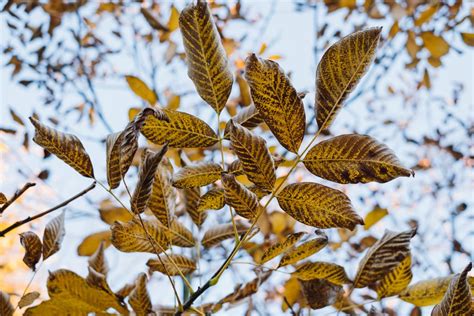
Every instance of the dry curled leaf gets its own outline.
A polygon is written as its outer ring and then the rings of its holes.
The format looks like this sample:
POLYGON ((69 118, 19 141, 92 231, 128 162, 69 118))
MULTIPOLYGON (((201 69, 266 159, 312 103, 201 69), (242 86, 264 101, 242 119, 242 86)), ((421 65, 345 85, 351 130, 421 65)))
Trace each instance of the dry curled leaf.
POLYGON ((257 197, 254 193, 249 190, 243 185, 241 183, 237 182, 234 176, 230 174, 222 174, 222 182, 224 189, 224 193, 225 203, 231 207, 233 207, 238 215, 248 219, 252 219, 256 216, 259 205, 257 197))
POLYGON ((351 282, 348 277, 343 267, 333 263, 325 262, 307 262, 299 265, 297 269, 293 274, 297 277, 302 280, 323 279, 335 284, 340 285, 347 284, 351 282))
POLYGON ((354 212, 349 198, 342 192, 316 183, 303 182, 288 185, 277 195, 277 199, 280 206, 287 214, 299 221, 307 225, 322 228, 338 227, 353 230, 357 224, 364 224, 362 218, 354 212))
POLYGON ((202 196, 200 197, 197 209, 197 212, 203 212, 210 209, 213 210, 218 210, 224 207, 225 205, 225 201, 224 190, 221 188, 213 188, 208 191, 202 196))
POLYGON ((353 134, 348 134, 335 137, 322 142, 312 147, 302 162, 310 172, 324 179, 339 183, 357 183, 378 182, 382 183, 387 182, 401 176, 408 177, 414 174, 412 170, 407 169, 403 167, 393 152, 388 147, 369 136, 353 134))
POLYGON ((289 235, 286 239, 281 242, 277 242, 277 243, 272 245, 265 251, 260 259, 260 264, 262 264, 272 259, 285 252, 299 241, 305 233, 301 232, 297 232, 299 233, 294 233, 289 235))
POLYGON ((303 103, 297 92, 284 72, 275 61, 258 58, 255 54, 251 54, 246 60, 245 65, 245 77, 250 87, 253 100, 256 108, 263 119, 283 147, 292 152, 297 153, 303 139, 305 131, 305 115, 303 103))
POLYGON ((10 301, 10 296, 6 293, 0 290, 0 314, 3 316, 12 316, 14 311, 14 308, 10 301))
POLYGON ((201 162, 191 165, 185 166, 175 173, 173 177, 173 186, 180 188, 185 188, 200 187, 205 186, 211 184, 220 179, 223 170, 219 164, 212 162, 201 162))
POLYGON ((120 183, 122 177, 120 165, 121 155, 120 156, 121 146, 122 142, 124 133, 119 132, 108 135, 106 139, 106 161, 107 181, 110 187, 110 189, 114 189, 118 187, 120 183))
POLYGON ((304 296, 308 305, 313 309, 320 309, 333 304, 337 301, 339 297, 343 292, 342 286, 328 281, 324 279, 314 279, 310 280, 299 280, 302 290, 304 296))
POLYGON ((327 235, 323 237, 317 237, 311 240, 305 242, 298 246, 293 248, 286 251, 281 260, 278 267, 282 267, 291 264, 297 263, 297 262, 306 258, 316 253, 322 249, 328 244, 328 240, 327 235))
POLYGON ((130 294, 128 301, 133 309, 137 316, 144 316, 154 314, 152 311, 152 306, 150 298, 148 292, 146 288, 147 281, 147 277, 145 273, 141 273, 138 277, 136 281, 136 285, 130 294))
POLYGON ((403 291, 407 287, 411 281, 412 277, 411 264, 411 255, 408 255, 391 271, 383 277, 383 279, 377 284, 375 289, 378 295, 379 300, 385 297, 396 295, 403 291))
POLYGON ((160 162, 156 171, 153 183, 151 195, 148 202, 148 207, 153 214, 161 223, 167 227, 169 227, 176 205, 176 190, 171 186, 173 168, 169 160, 164 156, 161 162, 160 162))
POLYGON ((193 81, 197 91, 201 98, 205 101, 219 114, 224 108, 231 91, 233 82, 233 75, 229 68, 228 62, 220 36, 208 5, 206 1, 198 1, 196 4, 192 3, 183 9, 179 17, 179 24, 182 34, 184 47, 186 55, 189 78, 193 81))
MULTIPOLYGON (((40 295, 40 293, 35 291, 36 292, 30 292, 23 295, 18 303, 18 308, 22 308, 31 305, 40 295)), ((5 314, 0 314, 3 315, 5 314)))
POLYGON ((145 232, 137 218, 126 223, 115 222, 111 227, 112 235, 112 244, 119 250, 123 252, 147 252, 152 253, 159 252, 167 248, 168 240, 167 234, 161 225, 156 222, 144 220, 143 221, 146 231, 153 242, 153 244, 149 241, 145 232))
POLYGON ((55 155, 82 175, 90 178, 94 178, 93 166, 89 156, 85 150, 79 138, 74 135, 60 132, 43 124, 34 117, 30 117, 31 122, 35 128, 35 135, 33 139, 36 143, 51 153, 55 155))
POLYGON ((315 102, 316 118, 319 130, 324 130, 328 128, 334 119, 347 97, 367 71, 374 58, 377 46, 380 38, 381 28, 377 27, 353 33, 343 38, 331 46, 324 54, 317 68, 316 75, 316 97, 315 102))
POLYGON ((43 247, 40 238, 33 232, 29 231, 20 234, 20 241, 21 245, 25 248, 25 253, 23 261, 28 267, 35 271, 36 265, 41 258, 43 247))
POLYGON ((173 276, 180 275, 180 270, 183 275, 190 274, 196 270, 196 263, 191 259, 185 256, 177 254, 170 254, 165 256, 161 254, 159 259, 149 259, 146 264, 151 269, 149 270, 155 272, 160 272, 166 275, 173 276))
MULTIPOLYGON (((206 231, 202 239, 201 243, 205 248, 209 248, 213 247, 217 245, 222 241, 231 238, 235 236, 233 224, 220 224, 212 227, 206 231)), ((235 222, 238 234, 244 234, 249 227, 248 225, 241 222, 235 222)))
POLYGON ((65 235, 65 225, 64 221, 65 215, 64 210, 60 215, 54 218, 48 222, 45 228, 43 236, 43 261, 45 260, 60 250, 61 244, 65 235))

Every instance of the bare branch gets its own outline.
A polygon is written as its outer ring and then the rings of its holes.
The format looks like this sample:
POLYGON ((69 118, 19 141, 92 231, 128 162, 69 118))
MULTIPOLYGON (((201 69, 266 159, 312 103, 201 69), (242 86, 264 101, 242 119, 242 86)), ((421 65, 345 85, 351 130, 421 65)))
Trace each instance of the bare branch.
POLYGON ((16 200, 24 193, 30 188, 36 185, 36 183, 32 183, 28 182, 20 189, 16 191, 14 195, 1 207, 0 208, 0 214, 1 214, 16 200))

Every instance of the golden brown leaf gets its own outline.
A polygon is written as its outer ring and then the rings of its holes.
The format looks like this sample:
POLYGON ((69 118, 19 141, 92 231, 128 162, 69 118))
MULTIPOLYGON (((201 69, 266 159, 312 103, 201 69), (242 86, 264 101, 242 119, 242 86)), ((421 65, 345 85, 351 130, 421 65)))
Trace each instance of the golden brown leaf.
POLYGON ((157 97, 155 92, 149 88, 147 84, 145 83, 140 79, 134 76, 125 76, 127 82, 131 90, 138 96, 142 99, 149 103, 151 106, 155 105, 157 101, 157 97))
POLYGON ((424 47, 428 49, 428 50, 431 54, 431 56, 435 58, 439 58, 445 55, 449 52, 450 46, 448 42, 446 42, 442 36, 438 35, 436 35, 432 32, 425 32, 421 33, 421 35, 422 40, 423 38, 424 47))
POLYGON ((293 274, 297 277, 302 280, 324 279, 330 282, 338 285, 347 284, 351 282, 348 277, 343 267, 333 263, 325 262, 308 262, 299 266, 293 274))
POLYGON ((319 130, 324 130, 328 128, 341 108, 346 98, 355 87, 359 81, 367 71, 374 58, 377 46, 380 38, 381 28, 378 27, 356 32, 343 38, 331 46, 324 54, 317 68, 316 75, 316 97, 315 101, 316 117, 319 130))
POLYGON ((467 274, 472 268, 472 263, 470 262, 462 272, 454 276, 450 283, 446 292, 441 302, 435 306, 432 312, 431 316, 443 316, 472 315, 472 298, 470 288, 467 279, 467 274))
POLYGON ((208 5, 205 1, 199 1, 195 4, 192 3, 183 9, 179 17, 179 24, 183 38, 183 42, 186 55, 188 70, 188 76, 193 82, 201 98, 205 101, 218 113, 224 108, 231 91, 233 82, 233 78, 219 34, 208 5))
POLYGON ((12 316, 14 311, 14 308, 10 301, 10 298, 8 294, 0 290, 0 314, 3 316, 12 316))
POLYGON ((303 139, 305 131, 305 116, 303 103, 299 97, 297 92, 284 72, 276 62, 259 58, 255 54, 251 54, 247 59, 245 65, 245 77, 250 87, 252 98, 257 109, 263 119, 282 146, 292 152, 297 153, 303 139))
POLYGON ((116 206, 107 199, 100 204, 99 211, 100 216, 101 220, 110 225, 116 221, 127 222, 133 218, 132 214, 125 208, 116 206))
POLYGON ((303 160, 305 167, 312 173, 327 180, 344 184, 349 183, 386 182, 401 176, 409 177, 414 174, 412 170, 407 169, 403 167, 393 152, 388 147, 369 136, 353 134, 348 134, 335 137, 322 142, 312 147, 303 160))
MULTIPOLYGON (((23 295, 18 303, 18 308, 22 308, 31 305, 40 295, 40 293, 35 291, 36 292, 30 292, 23 295)), ((4 315, 3 313, 0 315, 4 315)), ((1 308, 0 310, 1 312, 1 308)))
POLYGON ((421 13, 415 21, 414 24, 416 26, 420 26, 429 21, 438 10, 440 6, 438 5, 431 5, 422 12, 421 13))
POLYGON ((298 300, 301 297, 302 293, 301 285, 297 278, 293 276, 285 282, 284 287, 282 304, 281 308, 284 313, 288 308, 293 306, 298 300), (289 304, 290 306, 287 305, 289 304))
POLYGON ((26 265, 34 271, 37 264, 41 258, 43 247, 40 238, 33 232, 29 231, 20 234, 20 241, 21 245, 25 248, 25 253, 23 261, 26 265))
POLYGON ((169 229, 165 227, 164 229, 170 237, 172 245, 183 247, 195 247, 195 241, 192 232, 183 225, 177 218, 173 218, 169 229))
POLYGON ((137 214, 142 213, 145 209, 148 203, 148 201, 152 192, 152 188, 158 166, 161 160, 167 151, 168 147, 165 145, 161 150, 155 153, 154 152, 146 151, 143 158, 141 163, 138 177, 138 181, 130 202, 132 211, 137 214))
POLYGON ((123 138, 124 132, 118 132, 108 135, 106 139, 106 161, 107 179, 110 189, 114 189, 118 187, 122 178, 120 164, 120 156, 121 146, 123 138))
POLYGON ((162 226, 156 222, 148 221, 144 220, 144 225, 148 234, 150 235, 151 239, 155 245, 155 247, 151 244, 147 237, 141 224, 138 220, 134 219, 126 223, 115 222, 111 227, 112 235, 112 244, 119 250, 123 252, 147 252, 152 253, 159 252, 163 249, 167 249, 168 240, 167 235, 162 226))
POLYGON ((104 248, 108 247, 111 243, 111 233, 110 229, 105 231, 102 231, 91 234, 85 237, 78 247, 77 252, 79 256, 90 256, 94 254, 99 247, 101 243, 104 243, 104 248))
POLYGON ((367 252, 359 264, 358 271, 354 283, 354 288, 361 288, 378 281, 393 269, 396 268, 403 259, 410 254, 410 240, 416 233, 416 229, 398 233, 387 230, 382 237, 367 252))
POLYGON ((147 281, 147 277, 145 273, 141 273, 138 277, 136 281, 136 285, 130 294, 128 301, 133 309, 137 316, 145 316, 152 312, 152 306, 150 298, 148 292, 146 288, 147 281))
POLYGON ((374 209, 369 212, 366 216, 364 220, 364 226, 365 230, 369 230, 369 229, 383 218, 388 215, 388 210, 379 206, 375 206, 374 209))
POLYGON ((156 144, 161 145, 167 142, 170 147, 177 148, 184 148, 207 147, 211 146, 218 142, 218 137, 209 125, 200 119, 187 113, 165 109, 162 111, 168 116, 169 122, 158 119, 152 116, 148 116, 141 129, 142 134, 149 140, 156 144))
POLYGON ((245 298, 249 297, 257 292, 261 284, 267 280, 271 276, 272 271, 268 271, 259 275, 251 281, 245 284, 239 284, 235 287, 234 292, 221 299, 218 304, 231 303, 235 303, 245 298))
POLYGON ((411 255, 407 255, 398 265, 398 266, 384 276, 382 280, 377 284, 375 289, 378 295, 379 300, 385 297, 396 295, 403 291, 407 287, 411 281, 412 277, 411 266, 411 255))
POLYGON ((147 205, 150 210, 161 223, 167 227, 169 227, 172 216, 176 207, 176 190, 172 187, 171 182, 173 168, 169 160, 165 156, 158 166, 153 183, 151 195, 147 205))
POLYGON ((101 275, 107 276, 108 270, 109 270, 106 258, 105 257, 104 250, 105 250, 107 246, 106 246, 105 242, 101 242, 98 248, 97 249, 88 260, 89 266, 97 272, 103 274, 101 275))
POLYGON ((281 267, 291 264, 297 263, 297 262, 306 258, 316 253, 322 249, 328 244, 328 239, 327 236, 317 237, 289 250, 285 252, 278 266, 281 267))
POLYGON ((232 122, 237 123, 246 128, 250 130, 256 127, 263 122, 263 119, 254 105, 249 106, 240 110, 232 119, 227 122, 225 127, 224 134, 224 139, 230 139, 230 123, 232 122))
POLYGON ((225 202, 224 191, 222 188, 213 188, 208 191, 202 196, 200 197, 198 206, 197 208, 197 212, 203 212, 210 209, 213 210, 218 210, 224 207, 225 206, 225 202))
POLYGON ((216 163, 212 162, 199 162, 199 163, 182 167, 178 172, 174 174, 173 179, 173 185, 178 188, 185 188, 200 187, 208 185, 213 183, 221 178, 222 169, 220 165, 216 163))
POLYGON ((65 235, 65 228, 64 219, 65 215, 64 210, 60 215, 56 217, 49 221, 45 227, 43 238, 43 261, 45 260, 55 253, 60 250, 61 244, 63 239, 65 235))
POLYGON ((310 280, 299 280, 302 290, 304 296, 308 305, 313 309, 320 309, 333 304, 337 301, 339 297, 343 292, 342 286, 328 281, 324 279, 314 279, 310 280))
POLYGON ((364 224, 362 218, 354 212, 349 198, 343 193, 337 190, 315 183, 304 182, 302 183, 297 183, 286 186, 277 196, 278 202, 281 208, 289 215, 299 221, 307 225, 322 228, 338 227, 353 230, 357 224, 364 224))
POLYGON ((255 135, 245 128, 231 120, 230 122, 229 129, 231 144, 232 149, 239 159, 241 163, 243 171, 247 175, 248 179, 258 186, 272 192, 276 179, 274 163, 266 144, 265 139, 257 135, 255 135))
POLYGON ((257 210, 259 206, 258 200, 256 195, 239 182, 237 182, 234 176, 230 174, 222 174, 222 184, 224 188, 224 193, 225 203, 231 207, 233 207, 238 215, 248 219, 253 219, 257 213, 257 210))
POLYGON ((471 47, 474 46, 474 33, 467 33, 463 32, 461 33, 462 39, 466 45, 471 46, 471 47))
POLYGON ((158 21, 149 10, 143 7, 141 8, 140 9, 140 13, 141 12, 145 19, 152 28, 159 31, 169 32, 169 29, 158 21))
POLYGON ((51 153, 55 155, 82 175, 90 178, 94 178, 93 166, 89 156, 85 150, 80 140, 75 135, 60 132, 43 124, 34 117, 30 117, 31 122, 35 128, 35 135, 33 139, 36 143, 51 153))
MULTIPOLYGON (((234 229, 232 224, 218 224, 220 225, 215 225, 206 231, 201 241, 202 245, 206 248, 210 248, 217 245, 222 241, 231 238, 235 237, 234 229)), ((249 226, 241 222, 236 222, 237 232, 241 234, 245 233, 249 226)))
POLYGON ((7 201, 7 199, 5 195, 1 192, 0 193, 0 205, 5 204, 7 201))
POLYGON ((166 256, 160 254, 160 259, 149 259, 146 264, 150 269, 150 271, 156 272, 160 272, 166 275, 173 276, 180 275, 180 270, 183 275, 190 274, 196 270, 196 263, 191 259, 182 255, 176 254, 170 254, 166 256), (174 263, 173 265, 172 260, 174 263))
POLYGON ((204 212, 199 212, 197 210, 200 197, 200 190, 199 186, 194 188, 183 189, 183 198, 184 202, 185 210, 190 216, 193 221, 197 226, 201 226, 207 217, 207 214, 204 212))
POLYGON ((260 264, 262 264, 272 259, 285 252, 294 245, 298 242, 305 233, 301 232, 297 232, 299 233, 294 233, 289 235, 284 241, 271 245, 263 254, 260 260, 260 264))
POLYGON ((115 296, 115 295, 108 284, 106 278, 106 276, 96 271, 91 267, 89 265, 88 269, 89 273, 86 279, 86 283, 90 286, 97 289, 101 290, 109 294, 110 295, 115 296))

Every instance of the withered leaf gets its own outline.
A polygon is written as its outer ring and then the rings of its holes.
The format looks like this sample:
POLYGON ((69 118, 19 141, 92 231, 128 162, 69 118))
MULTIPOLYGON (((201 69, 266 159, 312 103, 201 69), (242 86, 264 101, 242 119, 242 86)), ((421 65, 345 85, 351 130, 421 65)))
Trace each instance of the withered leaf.
POLYGON ((176 190, 171 186, 173 168, 169 160, 164 156, 161 162, 160 162, 156 171, 153 183, 151 195, 148 202, 148 207, 153 214, 161 223, 167 227, 169 227, 172 216, 176 207, 176 190))
POLYGON ((128 302, 132 307, 137 316, 145 316, 152 312, 152 306, 150 298, 148 292, 146 288, 147 281, 147 277, 145 273, 141 273, 138 277, 136 281, 136 286, 132 291, 129 296, 128 302))
POLYGON ((381 281, 377 284, 375 289, 378 295, 379 300, 385 297, 396 295, 403 291, 407 287, 411 281, 412 277, 411 264, 411 255, 408 255, 391 271, 385 275, 381 281))
POLYGON ((302 280, 324 279, 330 282, 338 285, 347 284, 351 282, 348 277, 343 267, 333 263, 325 262, 308 262, 299 266, 293 274, 297 277, 302 280))
MULTIPOLYGON (((212 227, 206 231, 201 241, 202 245, 206 248, 210 248, 219 244, 221 241, 235 237, 234 231, 233 224, 220 224, 212 227)), ((248 225, 241 222, 235 222, 238 234, 243 234, 249 229, 248 225)))
POLYGON ((270 246, 263 254, 260 260, 260 264, 262 264, 274 258, 283 253, 297 243, 302 237, 305 233, 301 232, 297 232, 299 233, 294 233, 289 235, 286 239, 281 242, 277 242, 277 243, 270 246))
POLYGON ((200 197, 198 206, 197 208, 197 212, 203 212, 210 209, 213 210, 218 210, 224 207, 225 205, 224 189, 220 188, 213 188, 208 191, 202 196, 200 197))
POLYGON ((282 267, 291 264, 297 263, 297 262, 306 258, 316 253, 322 249, 328 244, 328 240, 327 235, 323 237, 317 237, 311 240, 305 242, 298 246, 293 248, 286 251, 281 260, 278 267, 282 267))
POLYGON ((14 311, 14 308, 10 301, 10 296, 6 293, 0 290, 0 314, 3 316, 3 315, 8 316, 12 316, 14 311))
POLYGON ((196 270, 196 263, 191 259, 185 256, 177 254, 170 254, 166 256, 160 254, 160 259, 149 259, 147 262, 147 266, 151 269, 149 270, 155 272, 160 272, 166 275, 173 276, 180 275, 180 271, 184 275, 190 274, 196 270), (173 260, 174 264, 170 261, 173 260))
POLYGON ((185 188, 200 187, 208 185, 213 183, 221 178, 222 169, 220 165, 216 163, 212 162, 198 162, 200 163, 185 166, 175 173, 173 177, 173 185, 178 188, 185 188))
POLYGON ((48 222, 45 228, 43 236, 43 261, 45 260, 60 250, 61 244, 65 235, 65 225, 64 221, 65 215, 64 210, 60 215, 54 218, 48 222))
POLYGON ((20 234, 20 241, 21 245, 25 248, 25 253, 23 261, 28 267, 35 271, 36 265, 40 260, 42 255, 43 247, 40 238, 33 232, 29 231, 20 234))
POLYGON ((328 281, 324 279, 313 279, 309 280, 299 280, 302 290, 304 296, 308 305, 313 309, 320 309, 327 306, 334 304, 338 298, 343 292, 342 286, 328 281))
POLYGON ((249 190, 243 185, 236 181, 235 177, 230 174, 222 174, 222 183, 224 187, 224 196, 226 204, 234 208, 237 214, 248 219, 252 219, 256 216, 259 205, 257 197, 254 193, 249 190))
POLYGON ((167 235, 162 225, 156 222, 145 220, 143 220, 145 228, 151 239, 155 243, 155 247, 150 242, 141 224, 138 220, 134 219, 126 223, 115 222, 111 227, 112 235, 112 244, 119 250, 123 252, 144 252, 155 253, 156 251, 160 252, 161 249, 167 249, 168 240, 167 235))

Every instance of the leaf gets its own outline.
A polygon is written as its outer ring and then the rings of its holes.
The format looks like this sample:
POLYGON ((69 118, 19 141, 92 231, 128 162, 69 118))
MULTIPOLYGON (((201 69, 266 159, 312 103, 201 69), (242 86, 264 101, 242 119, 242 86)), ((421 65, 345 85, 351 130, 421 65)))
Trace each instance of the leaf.
POLYGON ((112 244, 119 250, 123 252, 143 252, 156 253, 155 248, 159 252, 167 248, 168 240, 166 233, 158 223, 149 221, 143 220, 146 230, 155 244, 155 247, 150 243, 139 221, 135 219, 125 223, 116 222, 111 226, 112 236, 112 244))
POLYGON ((233 207, 238 215, 248 219, 252 219, 256 216, 259 205, 257 197, 254 193, 249 190, 243 185, 236 181, 235 177, 230 174, 222 174, 222 184, 224 188, 224 193, 225 203, 231 207, 233 207))
POLYGON ((284 299, 282 300, 282 304, 281 308, 284 313, 288 308, 293 306, 298 300, 301 297, 302 293, 301 285, 297 278, 293 276, 285 282, 284 286, 283 295, 284 299), (289 303, 289 307, 287 303, 289 303))
POLYGON ((272 245, 263 253, 259 263, 262 264, 274 258, 283 253, 297 243, 305 233, 301 232, 297 232, 299 233, 294 233, 289 235, 285 240, 272 245))
POLYGON ((287 251, 285 253, 280 261, 279 268, 290 264, 298 263, 297 262, 306 258, 316 253, 322 249, 328 244, 328 240, 327 235, 323 237, 317 237, 287 251))
POLYGON ((161 145, 167 142, 170 147, 177 148, 187 148, 208 147, 218 143, 218 137, 208 124, 196 117, 186 113, 182 112, 165 109, 162 110, 169 117, 169 122, 157 119, 152 116, 147 117, 141 130, 142 133, 147 139, 156 144, 161 145))
POLYGON ((176 246, 183 247, 195 247, 195 241, 192 232, 185 227, 177 218, 172 219, 170 229, 164 228, 168 235, 171 236, 171 243, 176 246))
POLYGON ((0 205, 4 204, 8 201, 5 195, 1 192, 0 193, 0 205))
POLYGON ((371 28, 353 33, 343 38, 331 46, 324 54, 317 68, 316 75, 316 96, 315 100, 316 118, 319 130, 323 130, 328 129, 347 97, 367 71, 374 58, 381 32, 381 27, 371 28))
POLYGON ((226 124, 224 132, 224 139, 230 139, 230 127, 231 122, 237 123, 244 127, 248 129, 252 129, 256 127, 264 121, 262 117, 259 113, 254 104, 249 106, 242 109, 230 120, 226 124))
POLYGON ((292 184, 287 186, 277 195, 277 199, 280 206, 287 214, 299 221, 307 225, 322 228, 338 227, 353 230, 357 224, 364 224, 362 218, 354 212, 349 198, 343 193, 339 191, 316 183, 303 182, 292 184))
POLYGON ((402 166, 393 152, 388 147, 369 136, 353 134, 348 134, 335 137, 315 145, 304 158, 303 163, 310 172, 320 177, 334 182, 346 184, 347 183, 387 182, 401 176, 409 177, 414 174, 412 170, 407 169, 402 166))
POLYGON ((200 227, 203 223, 207 217, 207 214, 203 212, 198 212, 197 209, 200 197, 200 187, 194 188, 183 189, 183 198, 184 202, 185 210, 190 216, 192 220, 196 225, 200 227))
POLYGON ((0 291, 0 314, 3 316, 12 316, 14 311, 14 307, 13 306, 10 302, 10 298, 8 294, 2 291, 0 291))
POLYGON ((267 147, 265 139, 259 136, 253 134, 245 128, 231 120, 230 123, 229 130, 232 149, 239 159, 242 165, 242 168, 248 179, 258 186, 272 192, 276 179, 274 163, 270 153, 267 147))
MULTIPOLYGON (((30 292, 23 295, 18 303, 18 307, 21 308, 31 305, 40 295, 40 293, 36 292, 30 292)), ((3 313, 0 315, 4 315, 3 313)))
POLYGON ((378 283, 375 289, 378 295, 379 300, 385 297, 393 296, 398 294, 404 290, 408 286, 411 281, 412 277, 411 265, 412 263, 411 259, 411 255, 408 255, 399 263, 397 267, 384 276, 382 280, 378 283))
POLYGON ((23 261, 28 267, 35 271, 37 264, 41 258, 43 247, 40 238, 33 232, 29 231, 20 234, 20 241, 21 245, 25 248, 25 253, 23 261))
POLYGON ((134 213, 139 214, 144 211, 146 207, 152 191, 153 182, 155 178, 156 171, 160 162, 168 149, 166 144, 161 150, 155 153, 150 151, 146 151, 142 160, 138 176, 138 180, 133 194, 131 200, 131 209, 134 213))
POLYGON ((198 206, 196 211, 200 213, 210 209, 213 210, 218 210, 224 207, 225 206, 225 202, 224 191, 222 188, 212 188, 202 196, 200 197, 198 206))
POLYGON ((431 5, 421 13, 414 23, 415 26, 420 26, 429 21, 438 10, 440 6, 438 5, 431 5))
POLYGON ((335 284, 328 281, 324 279, 314 279, 310 280, 299 280, 302 290, 304 296, 308 305, 313 309, 320 309, 333 304, 338 300, 339 296, 343 294, 343 289, 341 285, 335 284))
POLYGON ((467 33, 463 32, 461 33, 462 39, 466 45, 471 46, 471 47, 474 46, 474 33, 467 33))
POLYGON ((298 266, 296 271, 291 273, 302 280, 323 279, 335 284, 339 285, 348 284, 351 282, 348 277, 343 267, 333 263, 325 262, 308 262, 298 266))
POLYGON ((193 165, 189 165, 182 168, 173 176, 173 185, 178 188, 185 188, 200 187, 208 185, 213 183, 221 178, 222 169, 220 165, 216 163, 212 162, 200 162, 193 165))
POLYGON ((354 283, 354 288, 361 288, 376 282, 382 278, 390 271, 398 266, 400 262, 410 254, 410 240, 416 233, 416 229, 398 233, 386 230, 384 234, 367 252, 359 264, 358 271, 354 283))
POLYGON ((114 206, 109 200, 106 200, 100 204, 99 212, 101 220, 110 225, 114 223, 116 221, 126 222, 132 219, 133 217, 132 215, 126 208, 114 206))
POLYGON ((388 211, 386 208, 382 208, 379 206, 375 206, 374 209, 367 214, 364 220, 365 224, 364 226, 365 230, 369 230, 369 229, 383 218, 388 215, 388 211))
POLYGON ((130 294, 135 287, 136 286, 135 283, 129 283, 131 284, 126 284, 116 292, 116 296, 123 300, 130 295, 130 294))
POLYGON ((146 83, 145 83, 140 79, 134 76, 125 76, 127 82, 131 90, 139 97, 147 102, 152 106, 156 104, 157 100, 157 97, 155 92, 148 87, 146 83))
POLYGON ((99 247, 102 242, 106 249, 111 243, 111 233, 110 229, 105 231, 102 231, 90 234, 91 235, 86 236, 78 247, 77 252, 79 256, 90 256, 94 254, 99 247))
POLYGON ((165 156, 158 166, 153 183, 151 195, 148 202, 148 207, 156 218, 167 227, 169 227, 173 213, 176 207, 176 190, 171 186, 173 168, 169 160, 165 156))
POLYGON ((152 28, 159 31, 169 32, 169 29, 165 26, 160 23, 153 15, 148 9, 142 7, 141 9, 140 7, 140 11, 143 15, 145 19, 152 28))
POLYGON ((229 303, 233 304, 241 300, 249 297, 257 292, 262 283, 264 283, 271 275, 272 271, 268 271, 258 275, 255 279, 245 284, 238 284, 235 289, 234 292, 226 296, 217 303, 219 304, 229 303))
POLYGON ((442 36, 435 35, 433 32, 422 32, 421 35, 420 35, 423 41, 425 49, 426 47, 430 53, 432 57, 437 58, 439 58, 445 55, 449 52, 450 46, 442 36))
POLYGON ((467 281, 467 276, 468 272, 472 269, 472 263, 470 262, 462 272, 458 274, 456 274, 450 282, 449 286, 442 300, 439 304, 435 306, 431 314, 431 315, 436 316, 447 316, 468 315, 472 315, 473 310, 471 305, 472 298, 470 289, 469 285, 467 281))
POLYGON ((98 248, 88 260, 89 266, 91 268, 95 271, 105 276, 107 276, 107 274, 109 270, 106 258, 105 257, 104 251, 107 246, 106 246, 104 242, 101 242, 98 248))
POLYGON ((106 161, 107 179, 110 189, 114 189, 118 187, 120 183, 122 177, 120 163, 121 157, 120 152, 124 134, 125 133, 119 132, 111 134, 106 137, 106 161))
MULTIPOLYGON (((450 275, 450 276, 431 279, 425 280, 420 281, 410 286, 398 295, 399 298, 416 306, 425 306, 434 305, 440 303, 447 290, 449 285, 451 281, 456 275, 450 275)), ((471 294, 474 294, 474 277, 468 277, 468 282, 471 288, 471 294)))
POLYGON ((256 108, 267 125, 283 147, 292 152, 297 153, 303 139, 305 131, 305 116, 303 103, 299 97, 297 92, 284 72, 276 62, 259 58, 255 54, 251 54, 246 60, 245 65, 245 78, 250 86, 252 98, 256 108))
POLYGON ((94 178, 93 166, 89 156, 85 150, 80 140, 75 135, 60 132, 43 124, 33 117, 29 117, 31 122, 35 128, 35 135, 33 139, 37 144, 45 149, 49 152, 55 155, 82 175, 86 177, 94 178))
POLYGON ((128 301, 133 309, 137 316, 145 316, 150 314, 148 313, 152 313, 152 306, 150 298, 146 288, 147 278, 146 273, 140 273, 136 281, 136 285, 130 294, 128 301))
POLYGON ((183 275, 190 274, 196 270, 196 263, 191 259, 182 255, 174 254, 170 254, 166 256, 160 255, 160 259, 149 259, 146 264, 150 269, 150 271, 156 272, 160 272, 166 275, 173 276, 180 275, 180 270, 183 275), (176 267, 179 267, 179 272, 178 270, 176 267), (174 264, 170 261, 173 260, 174 264))
POLYGON ((103 291, 110 295, 115 297, 115 295, 108 284, 106 278, 106 276, 101 273, 98 272, 91 267, 89 265, 88 269, 89 273, 86 279, 86 283, 93 288, 95 288, 103 291))
MULTIPOLYGON (((218 224, 220 225, 215 225, 206 231, 201 241, 202 245, 206 248, 210 248, 218 245, 221 241, 235 237, 234 231, 233 224, 218 224)), ((244 234, 249 227, 249 226, 241 222, 236 222, 237 232, 240 234, 244 234)))
POLYGON ((206 2, 199 1, 195 4, 192 3, 183 9, 179 17, 179 24, 183 38, 183 42, 187 60, 188 76, 193 82, 201 98, 205 101, 219 114, 224 108, 231 91, 233 82, 233 75, 229 68, 228 62, 220 36, 209 7, 206 2))
POLYGON ((60 215, 54 218, 48 222, 45 228, 43 236, 43 261, 44 261, 51 256, 60 250, 61 244, 65 235, 65 226, 64 221, 65 215, 64 210, 60 215))

